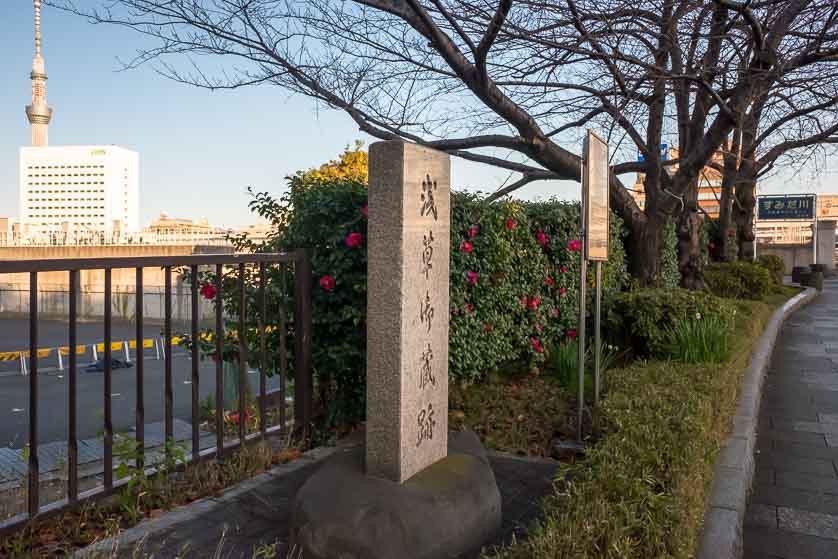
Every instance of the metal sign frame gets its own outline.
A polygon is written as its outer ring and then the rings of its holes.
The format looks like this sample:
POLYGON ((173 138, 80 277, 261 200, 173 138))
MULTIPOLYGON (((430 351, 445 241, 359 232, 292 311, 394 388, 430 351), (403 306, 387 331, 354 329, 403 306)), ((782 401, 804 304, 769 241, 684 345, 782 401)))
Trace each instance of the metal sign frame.
POLYGON ((583 187, 584 230, 585 234, 583 245, 586 259, 593 261, 604 261, 608 259, 609 221, 609 171, 608 160, 609 152, 607 142, 592 131, 588 130, 586 136, 584 148, 583 187))
MULTIPOLYGON (((608 254, 610 210, 609 199, 609 182, 610 170, 608 164, 608 144, 591 130, 587 130, 583 146, 581 214, 582 236, 582 251, 580 255, 579 319, 578 332, 578 388, 577 441, 582 444, 583 434, 585 378, 586 305, 587 291, 587 259, 594 260, 596 269, 595 324, 594 406, 598 406, 600 387, 600 373, 601 339, 600 332, 602 269, 602 261, 607 260, 608 254), (590 228, 590 215, 592 208, 590 196, 592 182, 604 180, 605 214, 605 232, 604 245, 598 253, 592 255, 589 250, 590 228), (595 163, 591 161, 592 152, 591 145, 595 143, 601 149, 592 155, 599 157, 595 163)), ((601 227, 597 233, 601 235, 601 227)), ((597 193, 602 197, 602 192, 597 193)))

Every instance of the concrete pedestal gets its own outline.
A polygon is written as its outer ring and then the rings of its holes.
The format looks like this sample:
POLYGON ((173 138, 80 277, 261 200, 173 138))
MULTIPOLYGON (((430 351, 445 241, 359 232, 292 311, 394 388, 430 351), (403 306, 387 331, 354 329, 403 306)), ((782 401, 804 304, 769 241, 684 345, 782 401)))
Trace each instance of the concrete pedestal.
POLYGON ((401 484, 385 479, 367 476, 364 472, 364 448, 359 448, 341 453, 332 458, 302 486, 295 498, 291 541, 301 550, 303 559, 453 559, 477 550, 494 536, 501 525, 501 497, 484 449, 474 433, 464 432, 449 436, 448 456, 420 472, 401 484))
POLYGON ((816 234, 817 250, 817 264, 824 264, 824 275, 832 275, 835 270, 836 225, 836 221, 825 221, 818 221, 816 234))

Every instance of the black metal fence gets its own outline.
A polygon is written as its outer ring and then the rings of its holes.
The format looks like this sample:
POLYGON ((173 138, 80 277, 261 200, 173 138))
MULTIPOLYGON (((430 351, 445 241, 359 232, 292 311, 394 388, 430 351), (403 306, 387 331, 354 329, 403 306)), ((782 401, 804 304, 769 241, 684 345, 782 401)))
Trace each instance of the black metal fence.
MULTIPOLYGON (((238 269, 238 329, 238 440, 224 444, 224 420, 223 362, 219 357, 215 361, 215 447, 200 450, 199 431, 199 283, 193 279, 191 289, 191 422, 192 428, 190 461, 219 457, 253 439, 260 439, 275 431, 285 434, 288 424, 286 416, 286 380, 288 373, 287 340, 288 324, 285 307, 280 305, 278 315, 280 388, 279 424, 269 428, 267 418, 267 357, 269 353, 266 340, 267 294, 267 273, 270 266, 294 267, 294 392, 293 423, 296 429, 307 429, 311 421, 313 385, 311 363, 311 267, 305 249, 289 253, 227 254, 160 257, 133 257, 0 261, 0 274, 29 273, 29 326, 28 463, 27 511, 0 523, 0 533, 13 531, 35 518, 62 511, 84 501, 107 496, 124 484, 126 480, 114 480, 114 431, 112 417, 112 300, 111 270, 136 268, 136 298, 143 301, 143 268, 163 267, 165 276, 164 360, 164 416, 166 441, 173 441, 172 333, 172 270, 188 267, 192 278, 197 278, 200 266, 215 267, 215 347, 217 357, 222 355, 224 325, 223 270, 238 269), (38 442, 38 276, 39 272, 66 272, 69 276, 69 322, 68 326, 69 364, 68 368, 67 467, 66 498, 41 507, 38 442), (79 449, 77 431, 77 305, 80 270, 105 270, 104 299, 103 484, 85 492, 79 491, 79 449), (246 332, 246 269, 247 265, 258 266, 258 314, 259 360, 258 431, 248 434, 246 390, 248 363, 246 332)), ((145 470, 145 411, 143 337, 143 304, 138 304, 135 318, 138 347, 134 364, 136 377, 136 467, 145 470)))

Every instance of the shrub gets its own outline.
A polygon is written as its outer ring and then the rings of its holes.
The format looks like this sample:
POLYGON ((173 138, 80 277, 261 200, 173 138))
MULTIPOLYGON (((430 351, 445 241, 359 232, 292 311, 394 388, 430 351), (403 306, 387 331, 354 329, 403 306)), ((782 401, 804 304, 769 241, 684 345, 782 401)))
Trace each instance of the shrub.
POLYGON ((729 350, 729 338, 731 331, 731 324, 729 320, 719 316, 703 317, 699 313, 695 316, 677 321, 670 330, 666 331, 664 344, 666 354, 670 357, 686 363, 721 363, 727 358, 729 350))
POLYGON ((691 291, 679 288, 666 289, 662 288, 647 288, 616 294, 606 300, 604 317, 607 335, 620 346, 632 348, 637 356, 666 356, 666 333, 674 328, 679 321, 699 314, 703 317, 723 317, 731 313, 733 309, 728 303, 709 293, 691 291))
POLYGON ((760 300, 772 291, 775 284, 774 279, 766 268, 760 265, 749 262, 738 261, 738 262, 710 264, 705 271, 705 282, 709 290, 717 296, 729 298, 760 300))
POLYGON ((772 311, 762 302, 741 302, 744 312, 738 313, 730 355, 723 363, 695 365, 664 361, 637 362, 626 368, 613 369, 606 377, 608 391, 600 410, 605 435, 587 449, 584 459, 565 465, 556 481, 554 493, 543 502, 544 519, 531 527, 527 538, 483 557, 499 559, 610 559, 689 558, 695 556, 717 453, 730 428, 730 422, 735 412, 737 388, 749 361, 753 340, 757 339, 772 311))
MULTIPOLYGON (((531 202, 514 201, 487 203, 480 194, 452 192, 450 295, 449 371, 451 381, 466 384, 480 380, 485 373, 509 361, 523 361, 529 364, 543 362, 549 349, 576 332, 580 252, 579 248, 580 214, 579 204, 554 200, 531 202)), ((250 205, 253 211, 277 226, 278 233, 263 244, 240 244, 241 248, 258 251, 280 251, 303 247, 309 249, 315 283, 313 290, 313 366, 323 403, 329 405, 332 421, 359 421, 365 412, 366 338, 366 207, 367 189, 357 173, 330 175, 300 173, 288 179, 289 191, 278 200, 265 193, 256 194, 250 205)), ((619 290, 627 282, 627 275, 622 242, 623 223, 612 214, 611 231, 611 255, 603 270, 605 290, 619 290)))
POLYGON ((783 279, 785 272, 785 263, 783 259, 777 255, 765 254, 767 255, 762 255, 758 258, 757 263, 764 268, 769 271, 776 284, 781 285, 783 284, 783 279))

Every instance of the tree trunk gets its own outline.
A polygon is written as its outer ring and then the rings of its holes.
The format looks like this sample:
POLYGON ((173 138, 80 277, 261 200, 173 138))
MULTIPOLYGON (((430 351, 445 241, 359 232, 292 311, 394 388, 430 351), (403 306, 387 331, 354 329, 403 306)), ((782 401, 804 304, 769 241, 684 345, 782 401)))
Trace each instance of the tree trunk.
POLYGON ((737 183, 736 194, 737 203, 734 212, 734 219, 736 223, 738 250, 738 259, 748 261, 753 261, 755 236, 754 227, 754 213, 756 205, 756 179, 752 176, 747 177, 740 177, 740 181, 737 183))
POLYGON ((626 243, 629 271, 640 287, 656 287, 660 285, 661 277, 661 254, 663 243, 665 220, 657 216, 647 214, 644 221, 629 224, 629 234, 626 239, 626 243))
POLYGON ((698 211, 698 181, 696 177, 684 193, 684 203, 676 222, 676 228, 678 263, 678 268, 681 278, 680 283, 685 289, 698 290, 704 288, 703 271, 703 264, 701 260, 701 248, 700 243, 703 218, 698 211))
POLYGON ((695 209, 687 207, 679 216, 676 227, 676 231, 678 242, 678 266, 681 279, 681 287, 692 290, 699 290, 704 288, 702 255, 700 243, 703 218, 695 209))

